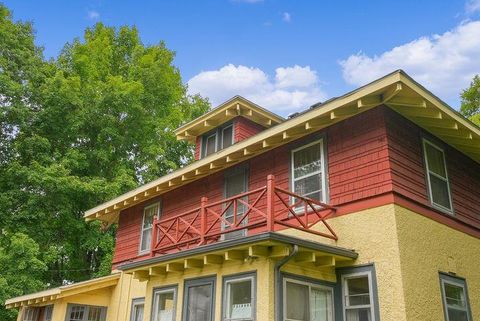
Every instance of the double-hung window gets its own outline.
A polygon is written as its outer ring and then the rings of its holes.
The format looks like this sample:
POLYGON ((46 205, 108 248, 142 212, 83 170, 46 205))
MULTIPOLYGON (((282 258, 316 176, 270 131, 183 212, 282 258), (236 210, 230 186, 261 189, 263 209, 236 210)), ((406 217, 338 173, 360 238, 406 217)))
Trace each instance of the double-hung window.
POLYGON ((424 139, 423 142, 428 184, 429 194, 432 205, 442 210, 452 213, 452 203, 446 164, 445 155, 444 150, 429 141, 424 139))
POLYGON ((284 279, 284 313, 284 321, 334 321, 333 288, 326 286, 319 285, 311 283, 288 279, 284 279))
POLYGON ((228 123, 218 127, 214 130, 207 133, 202 136, 201 157, 203 158, 212 154, 220 150, 228 147, 234 144, 234 128, 232 123, 228 123))
POLYGON ((459 278, 444 274, 440 273, 440 279, 442 294, 445 317, 445 321, 471 321, 471 315, 468 298, 466 283, 464 279, 459 278))
POLYGON ((130 321, 143 321, 144 311, 144 298, 136 298, 138 299, 133 299, 132 304, 131 314, 130 321))
POLYGON ((140 253, 142 254, 150 251, 153 226, 154 217, 157 216, 157 219, 160 215, 160 203, 156 203, 151 205, 144 208, 141 233, 140 248, 140 253))
MULTIPOLYGON (((322 202, 326 202, 326 179, 323 140, 319 140, 296 149, 292 150, 291 154, 292 172, 292 192, 301 196, 311 198, 322 202)), ((293 200, 294 204, 296 201, 294 198, 293 200)))
POLYGON ((215 280, 215 276, 207 278, 185 281, 184 292, 184 304, 183 321, 213 321, 214 317, 215 280))
POLYGON ((344 321, 375 321, 374 300, 372 295, 373 291, 371 271, 368 272, 362 272, 351 274, 347 274, 342 276, 343 307, 344 321))
POLYGON ((79 305, 73 304, 68 306, 67 313, 66 321, 105 321, 106 317, 106 308, 104 307, 97 306, 79 305))
POLYGON ((255 318, 255 307, 256 303, 255 292, 255 276, 252 274, 233 277, 228 277, 224 279, 224 291, 223 298, 224 296, 223 309, 223 320, 232 320, 253 321, 255 318))
POLYGON ((154 290, 153 299, 153 305, 151 321, 171 321, 175 320, 176 300, 176 287, 170 287, 166 288, 160 288, 154 290))

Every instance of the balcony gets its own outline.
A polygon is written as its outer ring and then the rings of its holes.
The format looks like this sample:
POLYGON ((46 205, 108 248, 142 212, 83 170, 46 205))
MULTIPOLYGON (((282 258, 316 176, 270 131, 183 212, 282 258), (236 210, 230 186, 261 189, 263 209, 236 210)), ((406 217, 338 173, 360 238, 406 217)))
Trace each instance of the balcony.
POLYGON ((160 219, 154 218, 151 251, 150 256, 172 253, 195 248, 201 246, 247 236, 268 232, 274 232, 289 228, 331 239, 338 240, 337 236, 325 219, 335 212, 335 208, 310 198, 306 198, 276 186, 274 175, 268 175, 265 186, 215 202, 210 202, 206 197, 202 197, 198 207, 175 216, 160 219), (319 228, 318 223, 323 224, 323 228, 319 228))

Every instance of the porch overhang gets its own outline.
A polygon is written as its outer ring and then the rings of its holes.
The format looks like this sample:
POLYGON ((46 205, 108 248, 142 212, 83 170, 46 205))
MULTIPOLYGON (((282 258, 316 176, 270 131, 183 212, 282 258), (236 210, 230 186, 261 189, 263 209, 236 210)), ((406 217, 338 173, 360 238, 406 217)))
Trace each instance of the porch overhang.
POLYGON ((7 309, 28 306, 39 306, 51 304, 56 300, 75 295, 106 288, 113 286, 117 284, 121 274, 117 272, 107 276, 80 282, 59 287, 26 295, 21 296, 9 299, 4 302, 7 309))
POLYGON ((116 268, 130 274, 136 279, 144 281, 153 276, 165 275, 169 273, 175 273, 182 272, 188 269, 197 269, 209 265, 220 265, 230 261, 243 261, 250 258, 260 257, 281 258, 289 255, 294 244, 300 248, 296 262, 314 265, 318 267, 333 267, 337 265, 344 265, 353 261, 358 257, 358 253, 353 250, 291 236, 285 234, 273 232, 269 232, 251 236, 205 245, 175 253, 163 255, 135 262, 125 263, 116 268))

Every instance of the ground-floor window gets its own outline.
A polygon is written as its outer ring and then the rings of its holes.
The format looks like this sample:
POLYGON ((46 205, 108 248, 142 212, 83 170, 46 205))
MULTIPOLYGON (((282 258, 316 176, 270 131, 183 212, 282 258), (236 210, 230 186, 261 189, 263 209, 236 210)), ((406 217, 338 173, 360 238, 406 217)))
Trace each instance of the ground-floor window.
POLYGON ((209 278, 205 278, 185 281, 184 294, 184 304, 183 321, 212 321, 214 313, 215 281, 215 277, 211 277, 209 278))
POLYGON ((468 297, 466 282, 464 279, 449 275, 440 273, 440 279, 445 317, 446 321, 471 321, 471 315, 468 297))
POLYGON ((66 321, 105 321, 106 317, 106 307, 85 305, 69 304, 67 311, 67 316, 66 321))
POLYGON ((255 316, 256 296, 255 292, 256 286, 255 287, 256 279, 255 274, 251 273, 235 276, 231 276, 224 278, 223 297, 223 320, 254 320, 255 316))
POLYGON ((175 320, 176 299, 177 287, 167 287, 165 288, 159 288, 154 290, 153 296, 153 300, 152 321, 171 321, 175 320))
POLYGON ((334 321, 333 289, 332 287, 286 278, 285 277, 283 286, 284 300, 284 320, 289 321, 334 321))
POLYGON ((35 307, 28 307, 23 309, 21 321, 52 321, 53 305, 47 305, 49 306, 35 307))
POLYGON ((144 309, 144 298, 137 298, 132 300, 132 304, 130 321, 143 321, 144 309))

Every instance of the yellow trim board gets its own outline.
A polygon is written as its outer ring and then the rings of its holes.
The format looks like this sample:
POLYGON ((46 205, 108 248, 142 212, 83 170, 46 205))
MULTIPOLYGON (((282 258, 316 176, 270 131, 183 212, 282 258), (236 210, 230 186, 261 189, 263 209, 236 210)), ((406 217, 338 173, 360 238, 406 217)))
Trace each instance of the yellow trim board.
POLYGON ((295 117, 263 131, 251 137, 171 173, 139 187, 118 197, 86 211, 84 216, 86 220, 97 219, 108 222, 116 222, 120 211, 206 176, 277 147, 370 109, 381 105, 385 105, 391 108, 446 142, 476 161, 480 163, 480 128, 473 124, 417 83, 403 71, 398 70, 356 90, 313 107, 295 117))

